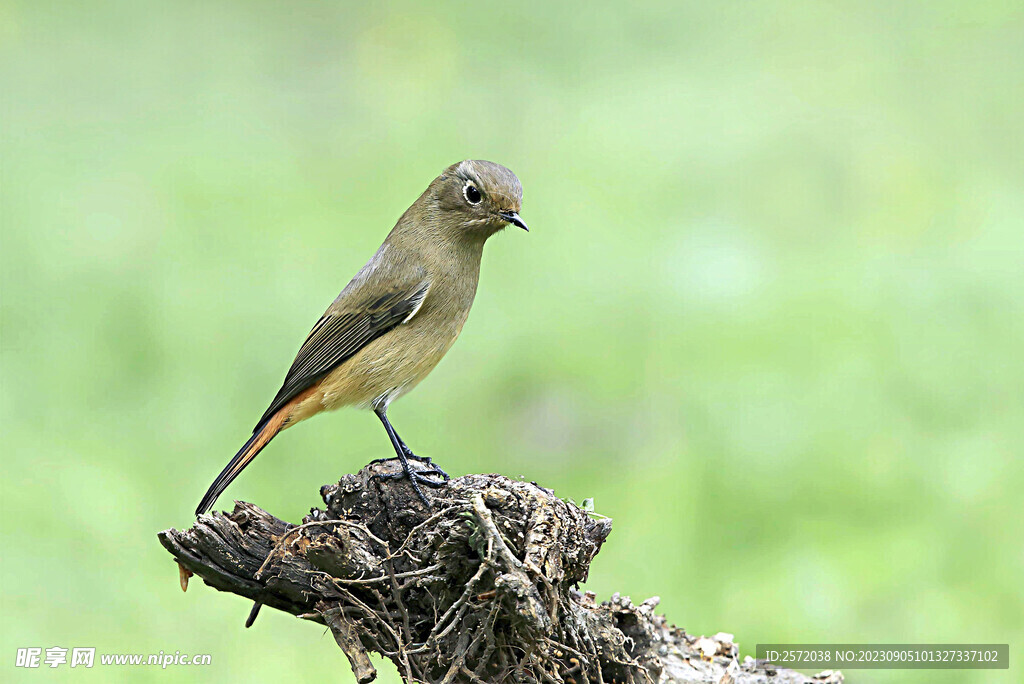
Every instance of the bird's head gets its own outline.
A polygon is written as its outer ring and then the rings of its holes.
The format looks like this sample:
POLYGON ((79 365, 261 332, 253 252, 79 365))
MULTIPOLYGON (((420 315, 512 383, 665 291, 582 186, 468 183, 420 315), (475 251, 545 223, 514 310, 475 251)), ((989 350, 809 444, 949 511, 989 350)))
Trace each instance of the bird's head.
POLYGON ((475 160, 466 160, 448 167, 431 185, 438 208, 442 211, 452 227, 466 235, 488 237, 510 224, 528 230, 527 226, 518 214, 521 209, 522 189, 519 179, 507 168, 489 161, 475 160))

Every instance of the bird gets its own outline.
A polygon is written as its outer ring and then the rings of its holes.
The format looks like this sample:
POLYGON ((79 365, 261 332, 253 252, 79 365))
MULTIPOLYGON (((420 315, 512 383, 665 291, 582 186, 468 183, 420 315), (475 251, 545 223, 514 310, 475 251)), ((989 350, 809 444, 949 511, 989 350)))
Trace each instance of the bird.
POLYGON ((448 476, 428 459, 415 455, 398 434, 386 415, 389 405, 424 380, 450 348, 465 325, 477 288, 483 248, 487 239, 510 225, 529 231, 521 216, 522 186, 516 175, 504 166, 484 160, 466 160, 447 167, 403 214, 371 259, 358 271, 312 328, 288 370, 282 386, 254 428, 253 433, 210 486, 196 510, 196 517, 210 510, 220 494, 281 431, 322 412, 349 405, 372 410, 382 423, 403 470, 395 476, 408 478, 419 499, 430 505, 420 486, 440 486, 448 476), (409 460, 427 463, 432 469, 412 469, 409 460))

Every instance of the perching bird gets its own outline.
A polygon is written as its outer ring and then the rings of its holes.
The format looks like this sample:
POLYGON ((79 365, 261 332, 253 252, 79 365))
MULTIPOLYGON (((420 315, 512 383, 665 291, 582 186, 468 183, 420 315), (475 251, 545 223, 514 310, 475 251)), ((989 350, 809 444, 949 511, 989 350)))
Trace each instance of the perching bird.
POLYGON ((518 178, 506 167, 487 161, 465 161, 448 167, 404 213, 376 253, 341 292, 312 329, 295 358, 281 388, 254 429, 254 433, 215 480, 196 509, 197 516, 209 510, 219 495, 280 431, 322 411, 350 405, 372 409, 381 420, 405 473, 419 497, 426 502, 419 484, 438 486, 428 475, 447 476, 438 468, 422 473, 409 468, 409 458, 430 462, 415 455, 397 434, 385 414, 390 403, 412 389, 435 367, 457 338, 467 318, 477 288, 483 245, 488 238, 509 224, 528 230, 520 215, 522 191, 518 178))

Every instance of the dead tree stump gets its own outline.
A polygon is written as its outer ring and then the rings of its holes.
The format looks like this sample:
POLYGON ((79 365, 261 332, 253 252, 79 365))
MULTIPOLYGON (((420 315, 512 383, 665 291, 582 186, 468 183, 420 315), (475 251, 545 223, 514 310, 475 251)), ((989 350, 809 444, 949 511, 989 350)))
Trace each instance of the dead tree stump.
POLYGON ((320 489, 325 509, 312 509, 299 526, 285 522, 250 504, 237 502, 231 514, 202 515, 191 529, 162 531, 158 538, 178 561, 183 589, 193 572, 214 588, 254 600, 247 627, 263 604, 327 626, 347 657, 358 682, 370 682, 377 674, 367 654, 375 651, 393 662, 406 682, 502 682, 617 683, 708 682, 727 684, 836 684, 843 681, 839 672, 826 672, 812 677, 739 659, 731 636, 693 637, 654 613, 657 597, 637 605, 619 594, 600 604, 576 587, 587 578, 590 563, 611 531, 611 519, 595 517, 540 486, 495 475, 466 475, 430 491, 430 508, 418 499, 406 480, 380 478, 399 469, 397 461, 381 461, 320 489))

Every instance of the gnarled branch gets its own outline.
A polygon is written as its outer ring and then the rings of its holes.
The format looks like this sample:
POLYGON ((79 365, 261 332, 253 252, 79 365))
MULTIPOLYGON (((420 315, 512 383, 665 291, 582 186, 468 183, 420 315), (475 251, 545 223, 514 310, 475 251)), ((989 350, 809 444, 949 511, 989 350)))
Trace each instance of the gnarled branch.
POLYGON ((466 475, 432 490, 430 507, 422 503, 405 480, 387 478, 399 464, 383 460, 320 490, 326 508, 313 510, 298 526, 280 520, 250 504, 238 502, 232 512, 201 516, 190 530, 160 532, 159 539, 181 565, 183 587, 192 572, 215 588, 251 598, 255 603, 248 625, 262 604, 326 625, 349 660, 358 682, 370 682, 377 674, 367 654, 376 651, 393 662, 406 682, 525 682, 592 683, 719 682, 725 684, 799 684, 843 682, 840 673, 826 672, 809 678, 792 671, 762 668, 749 658, 741 662, 731 636, 693 637, 654 613, 657 597, 637 605, 617 594, 602 604, 576 587, 587 578, 590 563, 611 531, 611 519, 597 519, 543 487, 494 475, 466 475))

